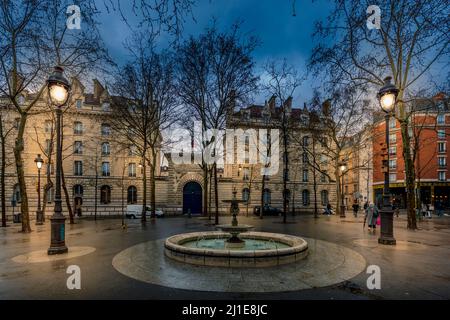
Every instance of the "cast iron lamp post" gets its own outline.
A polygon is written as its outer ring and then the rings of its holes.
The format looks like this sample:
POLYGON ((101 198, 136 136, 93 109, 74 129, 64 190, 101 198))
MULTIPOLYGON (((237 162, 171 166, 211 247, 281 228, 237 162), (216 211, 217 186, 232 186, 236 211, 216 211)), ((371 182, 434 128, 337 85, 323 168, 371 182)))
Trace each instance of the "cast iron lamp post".
POLYGON ((385 144, 386 152, 383 159, 384 175, 383 202, 382 209, 380 210, 381 222, 381 227, 380 236, 377 243, 388 245, 395 245, 396 241, 393 235, 393 212, 391 202, 389 182, 389 123, 390 113, 394 110, 397 97, 399 90, 391 82, 392 77, 386 77, 384 86, 378 91, 377 97, 380 103, 382 109, 385 113, 385 144))
POLYGON ((63 68, 56 66, 47 81, 47 85, 50 99, 56 110, 56 146, 57 150, 56 157, 56 174, 55 178, 56 182, 55 188, 54 213, 50 219, 51 221, 51 243, 48 249, 48 255, 67 253, 68 249, 65 244, 65 218, 62 212, 61 187, 62 150, 61 149, 61 108, 68 100, 70 89, 70 85, 67 79, 63 75, 63 68))
POLYGON ((36 214, 36 225, 42 225, 43 223, 43 213, 41 209, 41 205, 40 180, 40 173, 42 166, 43 162, 44 162, 40 154, 38 154, 34 161, 35 161, 38 171, 38 183, 37 187, 38 199, 38 204, 36 214))
POLYGON ((344 194, 344 172, 346 169, 346 164, 347 163, 343 162, 339 165, 339 168, 341 172, 342 179, 341 190, 341 199, 340 212, 340 216, 341 218, 345 218, 346 217, 345 213, 344 194))

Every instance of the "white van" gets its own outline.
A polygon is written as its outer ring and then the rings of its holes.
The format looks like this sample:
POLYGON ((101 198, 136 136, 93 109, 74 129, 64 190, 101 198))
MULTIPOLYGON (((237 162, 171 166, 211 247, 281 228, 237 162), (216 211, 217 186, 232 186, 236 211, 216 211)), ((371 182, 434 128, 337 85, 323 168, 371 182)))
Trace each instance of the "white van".
MULTIPOLYGON (((136 204, 138 205, 127 205, 126 217, 129 218, 134 219, 139 218, 139 220, 142 216, 142 205, 136 204)), ((164 212, 160 209, 156 208, 155 213, 156 217, 162 217, 164 216, 164 212)), ((151 207, 147 206, 146 209, 146 217, 150 217, 151 215, 151 207)))

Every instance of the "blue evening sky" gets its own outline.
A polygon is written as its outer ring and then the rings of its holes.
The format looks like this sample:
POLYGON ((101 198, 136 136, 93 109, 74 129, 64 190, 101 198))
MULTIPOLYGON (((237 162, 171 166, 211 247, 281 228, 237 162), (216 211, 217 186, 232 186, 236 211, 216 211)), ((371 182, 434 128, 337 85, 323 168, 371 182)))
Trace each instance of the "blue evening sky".
MULTIPOLYGON (((258 37, 261 43, 254 53, 254 57, 258 65, 262 66, 268 59, 274 58, 281 59, 286 58, 290 64, 295 65, 301 73, 306 71, 305 66, 313 45, 311 37, 314 23, 317 19, 326 17, 330 8, 329 1, 321 0, 316 1, 306 0, 296 0, 295 8, 296 16, 292 16, 293 10, 292 0, 199 0, 193 10, 194 21, 188 16, 185 22, 183 36, 196 35, 202 32, 211 22, 214 17, 220 30, 224 30, 238 20, 243 21, 242 32, 247 32, 258 37)), ((100 32, 113 58, 120 63, 127 60, 127 52, 123 47, 123 41, 129 37, 131 33, 116 11, 107 13, 103 4, 103 0, 99 0, 98 9, 102 12, 100 16, 100 32)), ((313 85, 310 76, 297 91, 294 97, 294 106, 302 106, 305 101, 311 97, 313 85)), ((268 98, 263 95, 255 98, 255 103, 262 103, 268 98)), ((162 37, 161 42, 163 47, 167 41, 162 37)), ((126 9, 127 1, 122 1, 122 6, 126 9)), ((131 11, 128 18, 133 19, 131 11)))

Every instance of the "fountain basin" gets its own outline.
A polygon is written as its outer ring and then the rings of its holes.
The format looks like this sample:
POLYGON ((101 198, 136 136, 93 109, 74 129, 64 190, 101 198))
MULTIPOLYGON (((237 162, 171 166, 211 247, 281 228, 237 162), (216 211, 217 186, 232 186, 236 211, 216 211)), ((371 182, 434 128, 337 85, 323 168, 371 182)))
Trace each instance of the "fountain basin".
POLYGON ((223 232, 195 232, 176 235, 166 239, 165 244, 165 255, 173 260, 195 265, 226 267, 267 267, 287 264, 304 259, 307 255, 308 251, 308 244, 303 238, 283 234, 260 232, 247 232, 239 236, 243 240, 251 240, 250 243, 261 243, 268 242, 270 245, 251 248, 246 247, 240 248, 233 248, 217 246, 216 248, 197 246, 193 244, 205 240, 215 240, 221 244, 230 238, 230 234, 223 232))

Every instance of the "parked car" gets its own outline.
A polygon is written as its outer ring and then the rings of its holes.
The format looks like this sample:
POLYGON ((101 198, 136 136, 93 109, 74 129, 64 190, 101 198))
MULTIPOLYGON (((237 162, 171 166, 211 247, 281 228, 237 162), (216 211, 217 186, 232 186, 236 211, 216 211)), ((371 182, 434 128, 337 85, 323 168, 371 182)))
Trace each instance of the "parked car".
MULTIPOLYGON (((263 208, 263 215, 278 216, 282 214, 283 212, 282 210, 274 207, 268 206, 270 205, 265 205, 263 208)), ((256 206, 255 208, 254 206, 254 215, 260 216, 260 206, 256 206)))
MULTIPOLYGON (((142 205, 127 205, 126 217, 128 218, 135 219, 139 218, 139 220, 142 216, 142 205)), ((156 208, 155 213, 156 217, 162 217, 164 216, 164 212, 160 209, 156 208)), ((150 217, 151 215, 151 207, 147 206, 146 209, 146 217, 150 217)))

